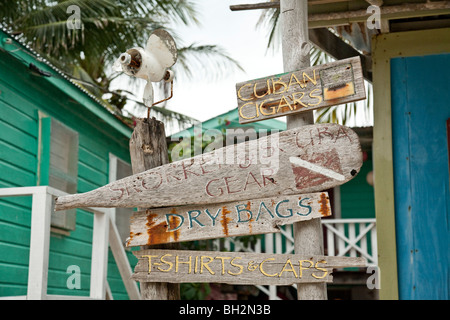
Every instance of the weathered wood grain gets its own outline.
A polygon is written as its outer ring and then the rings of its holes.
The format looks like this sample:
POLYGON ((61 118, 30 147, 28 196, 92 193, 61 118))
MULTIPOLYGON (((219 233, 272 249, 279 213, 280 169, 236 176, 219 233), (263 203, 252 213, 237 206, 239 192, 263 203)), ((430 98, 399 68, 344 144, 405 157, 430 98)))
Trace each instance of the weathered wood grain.
MULTIPOLYGON (((130 155, 133 173, 135 174, 169 163, 167 144, 165 140, 165 129, 163 123, 153 118, 146 119, 136 119, 136 125, 129 143, 130 155)), ((178 284, 163 282, 140 282, 141 296, 143 300, 180 300, 180 289, 178 284)), ((164 244, 157 246, 144 246, 140 249, 179 249, 179 244, 164 244)))
POLYGON ((317 192, 343 184, 353 178, 359 171, 362 164, 362 154, 358 137, 350 128, 336 124, 317 124, 285 131, 255 140, 229 146, 191 158, 171 163, 119 180, 87 193, 63 196, 56 199, 55 209, 60 210, 78 207, 137 207, 150 208, 194 204, 218 203, 293 194, 317 192))
POLYGON ((150 209, 134 213, 131 219, 130 236, 126 246, 135 246, 187 241, 212 239, 226 237, 281 232, 279 226, 312 219, 331 216, 331 209, 327 192, 320 193, 285 196, 209 205, 199 205, 150 209))
POLYGON ((317 66, 309 67, 297 71, 280 74, 236 84, 239 119, 239 123, 248 123, 278 117, 351 102, 366 99, 362 69, 359 56, 317 66))
POLYGON ((352 267, 366 267, 366 259, 357 257, 337 257, 318 255, 268 254, 262 253, 223 252, 172 250, 143 250, 132 252, 139 259, 132 278, 139 281, 157 282, 164 281, 174 283, 182 283, 189 282, 198 283, 203 282, 216 283, 266 285, 290 285, 296 283, 309 283, 332 282, 331 272, 333 268, 352 267))
MULTIPOLYGON (((283 71, 288 72, 294 70, 302 70, 310 67, 310 48, 308 20, 308 6, 306 0, 284 0, 280 2, 280 18, 282 33, 281 37, 283 58, 283 71)), ((311 220, 293 224, 294 238, 294 249, 296 254, 307 254, 324 255, 321 219, 313 219, 311 220)), ((297 285, 298 300, 326 300, 327 296, 326 283, 305 283, 297 285)), ((306 126, 314 123, 314 119, 313 110, 309 111, 289 114, 286 118, 287 129, 291 129, 306 126)))

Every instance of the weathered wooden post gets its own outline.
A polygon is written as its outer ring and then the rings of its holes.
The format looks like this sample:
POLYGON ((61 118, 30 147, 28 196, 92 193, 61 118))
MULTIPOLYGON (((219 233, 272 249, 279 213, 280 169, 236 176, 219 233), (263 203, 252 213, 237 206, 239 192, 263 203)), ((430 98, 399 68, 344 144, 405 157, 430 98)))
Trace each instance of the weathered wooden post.
MULTIPOLYGON (((138 173, 169 163, 168 153, 165 134, 164 124, 152 117, 147 119, 137 119, 135 128, 129 143, 130 153, 133 174, 138 173)), ((180 300, 180 295, 179 284, 167 283, 153 283, 142 281, 140 283, 142 300, 180 300)), ((177 244, 161 244, 163 245, 144 246, 140 249, 175 249, 180 246, 177 244)), ((146 208, 139 208, 140 211, 146 211, 146 208)))
MULTIPOLYGON (((172 95, 168 98, 158 102, 154 103, 152 82, 159 82, 163 80, 172 84, 173 72, 168 69, 175 64, 178 55, 175 42, 171 35, 165 30, 159 29, 152 32, 148 40, 145 48, 132 48, 123 53, 116 61, 114 66, 117 71, 122 71, 131 76, 147 80, 147 84, 144 91, 143 101, 148 108, 147 119, 137 119, 135 128, 129 143, 133 174, 140 173, 145 171, 169 163, 167 146, 165 136, 164 124, 161 122, 149 117, 151 107, 163 101, 170 99, 172 95)), ((178 300, 180 297, 179 285, 166 283, 155 283, 141 282, 141 295, 144 300, 178 300)), ((178 248, 178 245, 169 245, 161 245, 157 248, 163 249, 178 248)), ((146 245, 143 249, 150 249, 146 245)), ((142 211, 146 208, 138 208, 142 211)))
MULTIPOLYGON (((362 165, 362 156, 357 135, 351 129, 335 124, 320 124, 312 126, 305 126, 270 135, 280 152, 272 165, 279 165, 278 171, 268 164, 258 163, 249 152, 259 146, 267 150, 269 136, 229 146, 194 157, 170 163, 127 177, 86 193, 63 196, 56 199, 55 210, 61 210, 76 207, 128 207, 149 208, 133 215, 130 237, 127 245, 142 246, 227 236, 278 232, 281 225, 329 216, 331 210, 326 192, 310 193, 340 185, 353 178, 362 165), (215 161, 219 155, 227 155, 231 153, 236 157, 231 165, 215 161)), ((143 299, 176 299, 178 290, 169 284, 147 285, 146 282, 158 283, 209 282, 240 284, 283 285, 332 281, 330 274, 333 268, 366 266, 365 258, 329 257, 308 253, 304 255, 276 255, 269 253, 248 254, 244 253, 208 252, 150 249, 132 252, 139 260, 132 278, 143 283, 143 299)), ((159 158, 166 153, 164 149, 162 124, 150 124, 140 120, 130 143, 134 170, 145 162, 146 157, 162 163, 168 161, 159 158)), ((275 148, 270 148, 275 154, 275 148)))
MULTIPOLYGON (((143 299, 179 299, 178 282, 212 282, 238 284, 285 285, 298 283, 298 299, 327 299, 325 282, 332 282, 330 275, 332 268, 366 266, 365 258, 323 256, 323 243, 320 217, 331 215, 326 190, 351 180, 360 170, 362 163, 362 153, 357 135, 350 129, 337 124, 324 124, 308 125, 314 123, 311 110, 364 99, 365 94, 360 58, 352 58, 309 68, 309 53, 306 0, 286 0, 281 2, 281 12, 283 23, 283 44, 284 68, 298 70, 236 84, 240 123, 253 122, 284 115, 288 116, 288 130, 223 148, 169 164, 163 124, 153 119, 139 120, 130 142, 130 150, 134 175, 85 193, 59 197, 54 205, 56 210, 84 207, 143 207, 132 218, 129 246, 144 246, 144 250, 133 252, 139 260, 132 278, 141 282, 143 299), (279 225, 295 223, 295 255, 287 255, 211 252, 145 249, 145 246, 240 235, 279 232, 279 225)), ((159 32, 159 39, 169 37, 159 32)), ((166 47, 171 47, 170 40, 166 47)))
MULTIPOLYGON (((283 67, 286 72, 293 70, 297 70, 306 68, 310 66, 310 47, 308 35, 308 7, 307 0, 281 0, 280 5, 280 12, 282 27, 282 41, 283 67)), ((323 239, 321 223, 321 219, 313 219, 308 221, 293 224, 294 232, 294 246, 296 254, 323 254, 323 239)), ((327 299, 326 283, 313 283, 301 284, 297 284, 298 299, 323 300, 327 299)), ((287 116, 287 129, 290 129, 314 123, 313 111, 308 111, 287 116)))

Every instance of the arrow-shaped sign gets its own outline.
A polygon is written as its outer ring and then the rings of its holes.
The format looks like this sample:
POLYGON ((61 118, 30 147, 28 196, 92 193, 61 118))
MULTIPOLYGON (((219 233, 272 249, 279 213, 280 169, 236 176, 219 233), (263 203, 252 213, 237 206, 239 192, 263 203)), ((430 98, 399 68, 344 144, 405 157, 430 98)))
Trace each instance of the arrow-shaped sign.
POLYGON ((196 205, 151 209, 135 212, 131 218, 130 237, 126 246, 137 246, 198 240, 212 239, 226 237, 268 233, 281 233, 280 226, 310 219, 326 217, 331 215, 331 210, 328 195, 325 191, 320 193, 284 196, 207 205, 196 205))
POLYGON ((304 112, 308 112, 312 110, 361 100, 366 98, 361 62, 359 57, 354 57, 304 69, 266 77, 236 84, 236 88, 239 119, 240 124, 247 123, 304 112))
POLYGON ((345 257, 281 254, 205 251, 169 250, 141 250, 132 252, 139 259, 132 276, 133 280, 145 282, 163 282, 180 283, 193 282, 197 283, 204 282, 213 283, 275 285, 291 285, 295 283, 309 283, 332 282, 331 272, 334 268, 353 267, 366 267, 367 263, 364 257, 345 257))
POLYGON ((114 182, 89 192, 59 197, 56 201, 55 210, 61 210, 79 207, 136 207, 151 208, 195 204, 219 203, 275 196, 316 192, 328 189, 342 184, 353 178, 359 171, 362 164, 362 153, 358 137, 355 132, 347 127, 336 124, 316 124, 285 131, 261 138, 222 148, 191 158, 175 162, 151 169, 114 182))

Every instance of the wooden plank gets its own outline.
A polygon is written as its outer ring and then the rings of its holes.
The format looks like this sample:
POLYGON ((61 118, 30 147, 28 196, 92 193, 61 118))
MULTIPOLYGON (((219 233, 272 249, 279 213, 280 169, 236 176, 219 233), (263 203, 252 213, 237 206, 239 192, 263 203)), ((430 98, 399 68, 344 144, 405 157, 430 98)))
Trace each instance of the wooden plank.
POLYGON ((359 171, 362 164, 362 154, 358 137, 350 128, 336 124, 317 124, 289 130, 243 143, 229 146, 194 157, 154 168, 111 183, 102 187, 86 193, 57 197, 55 209, 60 210, 78 207, 141 207, 150 208, 194 204, 218 203, 274 196, 281 194, 293 194, 317 192, 345 183, 354 177, 359 171))
POLYGON ((332 282, 331 272, 333 268, 352 267, 366 267, 366 262, 365 258, 333 257, 319 255, 269 254, 259 253, 194 251, 180 250, 142 250, 132 252, 139 259, 134 271, 132 278, 139 281, 157 282, 164 281, 175 283, 184 283, 188 282, 199 283, 204 282, 213 283, 273 285, 291 285, 295 283, 315 283, 332 282))
MULTIPOLYGON (((242 4, 230 5, 230 10, 233 11, 251 10, 262 9, 279 9, 280 7, 280 1, 273 0, 269 2, 242 4)), ((347 2, 351 0, 308 0, 308 5, 318 5, 332 3, 343 2, 347 2)))
MULTIPOLYGON (((286 71, 307 69, 310 65, 310 52, 308 28, 308 16, 309 12, 306 0, 282 0, 280 3, 280 15, 282 34, 283 70, 286 71)), ((294 249, 296 254, 309 254, 323 255, 324 252, 321 219, 313 219, 305 222, 293 224, 294 244, 294 249)), ((327 296, 326 283, 297 284, 297 298, 300 300, 326 300, 327 296)), ((313 111, 306 111, 308 112, 295 113, 286 117, 287 129, 302 127, 314 123, 313 111)))
MULTIPOLYGON (((136 119, 136 125, 129 143, 130 155, 133 173, 137 174, 156 167, 169 163, 164 124, 154 118, 136 119)), ((140 282, 141 296, 142 300, 180 300, 180 286, 176 284, 164 282, 151 283, 145 282, 140 282)), ((179 244, 163 244, 156 247, 143 246, 141 249, 179 249, 179 244)))
MULTIPOLYGON (((233 11, 253 10, 258 9, 279 9, 280 7, 280 1, 272 1, 268 2, 256 3, 250 4, 246 4, 230 5, 230 10, 233 11)), ((307 5, 319 5, 332 3, 343 2, 347 2, 351 0, 309 0, 307 5)))
POLYGON ((277 1, 269 1, 271 2, 266 2, 250 4, 246 4, 230 5, 230 10, 233 11, 251 10, 258 9, 262 9, 279 8, 281 2, 277 1))
MULTIPOLYGON (((330 3, 343 2, 345 1, 321 0, 307 2, 311 9, 308 16, 309 28, 319 28, 330 27, 340 25, 347 25, 356 22, 366 22, 371 13, 366 11, 367 7, 360 7, 360 9, 335 11, 329 9, 323 12, 323 4, 330 3), (315 10, 313 5, 317 6, 320 10, 315 10)), ((380 6, 380 12, 383 20, 401 19, 439 15, 443 15, 448 14, 450 7, 449 1, 434 1, 425 3, 407 3, 391 5, 386 5, 380 6)), ((229 10, 233 11, 262 9, 267 9, 271 8, 278 9, 280 6, 280 1, 267 2, 251 4, 231 5, 229 10)))
POLYGON ((236 84, 239 118, 241 124, 294 114, 365 99, 364 80, 359 56, 321 65, 254 80, 243 82, 236 84))
POLYGON ((175 242, 212 239, 226 237, 268 233, 281 233, 279 226, 296 222, 329 216, 331 215, 331 209, 327 192, 320 193, 286 196, 281 196, 261 199, 210 205, 203 205, 150 209, 134 213, 131 219, 130 236, 126 246, 136 246, 175 242))

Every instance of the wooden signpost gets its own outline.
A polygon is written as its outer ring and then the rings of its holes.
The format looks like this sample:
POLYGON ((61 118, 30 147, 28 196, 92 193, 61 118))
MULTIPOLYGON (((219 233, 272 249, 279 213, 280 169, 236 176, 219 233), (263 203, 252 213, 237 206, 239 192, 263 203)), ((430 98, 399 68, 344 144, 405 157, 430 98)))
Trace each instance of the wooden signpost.
POLYGON ((152 208, 185 205, 219 203, 293 194, 317 192, 343 184, 353 178, 359 171, 362 164, 362 153, 357 134, 347 127, 335 124, 319 124, 290 130, 251 141, 226 147, 195 157, 160 166, 111 183, 87 193, 63 196, 56 199, 55 210, 61 210, 79 207, 133 207, 152 208))
POLYGON ((161 165, 159 157, 166 150, 157 146, 164 144, 163 135, 154 140, 149 126, 135 129, 130 145, 134 175, 86 193, 58 197, 55 202, 55 211, 84 207, 138 207, 132 218, 130 237, 126 246, 144 246, 142 250, 132 252, 139 259, 132 278, 141 282, 145 299, 178 299, 177 289, 167 285, 188 282, 212 282, 234 284, 284 285, 298 284, 298 297, 308 299, 326 299, 326 288, 324 283, 332 281, 332 268, 367 266, 365 258, 324 256, 323 251, 320 218, 331 215, 328 193, 322 191, 345 183, 357 175, 362 165, 362 154, 358 136, 349 128, 336 124, 304 125, 313 122, 312 110, 364 99, 365 93, 360 58, 352 58, 309 68, 309 48, 307 36, 307 0, 282 0, 280 13, 283 23, 283 51, 285 70, 299 70, 236 84, 240 123, 247 123, 286 115, 289 130, 254 140, 222 148, 191 158, 161 165), (279 232, 281 225, 294 224, 295 254, 189 251, 147 247, 147 246, 242 235, 279 232))
POLYGON ((236 84, 239 118, 240 124, 293 114, 355 101, 366 98, 361 62, 359 57, 354 57, 318 66, 310 67, 301 70, 270 76, 265 78, 248 81, 236 84))
POLYGON ((331 272, 333 268, 354 267, 364 267, 366 262, 364 258, 354 257, 313 256, 309 255, 305 256, 286 254, 273 254, 229 252, 191 251, 183 250, 142 250, 132 252, 139 260, 136 266, 132 279, 147 282, 158 282, 181 283, 188 282, 199 283, 203 282, 212 283, 275 285, 291 285, 295 283, 311 283, 332 282, 331 272))
POLYGON ((327 192, 320 193, 285 196, 208 205, 203 205, 150 209, 134 213, 131 219, 130 236, 126 246, 137 246, 176 242, 212 239, 226 237, 281 232, 279 226, 316 218, 331 216, 331 209, 327 192))
MULTIPOLYGON (((152 118, 146 119, 136 119, 136 125, 129 143, 130 155, 132 165, 132 169, 134 174, 169 163, 168 153, 165 138, 165 131, 163 123, 152 118)), ((180 300, 180 288, 178 284, 163 282, 141 282, 140 285, 142 299, 147 300, 180 300)), ((179 244, 163 244, 156 247, 143 246, 141 249, 179 249, 179 244)))

